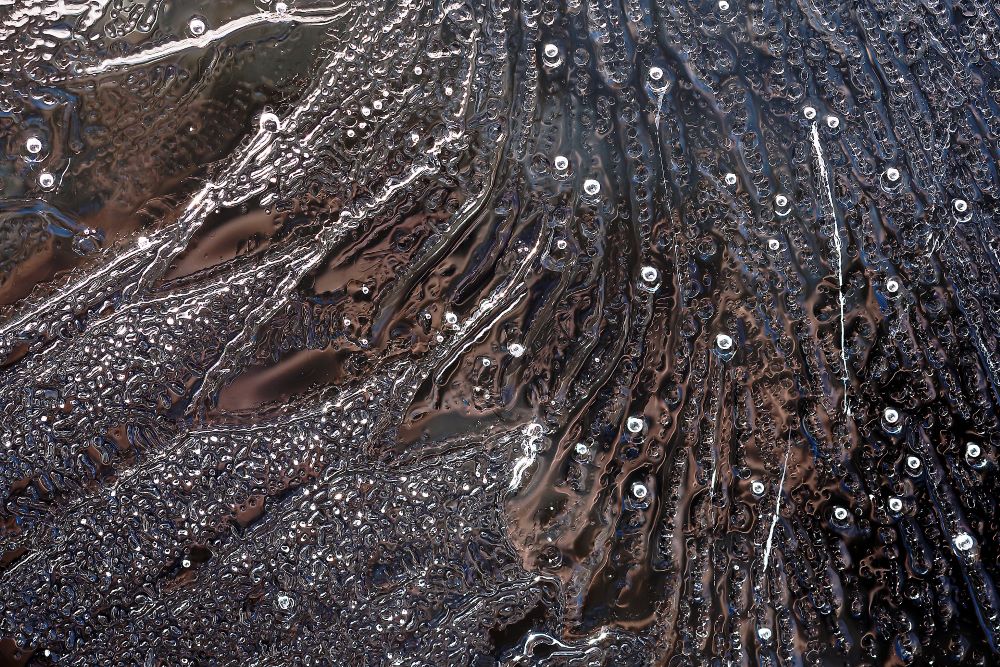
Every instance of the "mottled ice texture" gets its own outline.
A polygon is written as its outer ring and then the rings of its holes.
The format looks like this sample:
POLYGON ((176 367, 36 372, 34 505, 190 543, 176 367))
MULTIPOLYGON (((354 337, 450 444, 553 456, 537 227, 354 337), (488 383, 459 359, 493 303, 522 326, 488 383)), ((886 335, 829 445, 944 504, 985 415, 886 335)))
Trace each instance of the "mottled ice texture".
POLYGON ((187 666, 727 666, 998 665, 1000 629, 997 448, 1000 444, 1000 8, 987 2, 568 0, 216 0, 0 0, 0 408, 0 665, 187 666))

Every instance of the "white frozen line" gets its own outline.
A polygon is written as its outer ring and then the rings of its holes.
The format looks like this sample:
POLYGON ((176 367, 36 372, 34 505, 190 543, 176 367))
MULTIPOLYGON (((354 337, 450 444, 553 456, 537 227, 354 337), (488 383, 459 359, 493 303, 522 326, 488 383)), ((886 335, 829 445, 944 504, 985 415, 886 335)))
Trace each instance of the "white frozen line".
POLYGON ((828 200, 833 226, 833 234, 836 254, 838 286, 838 296, 840 316, 840 350, 843 367, 844 403, 845 412, 847 416, 852 416, 852 412, 848 398, 849 372, 846 351, 846 339, 845 300, 843 290, 842 244, 836 214, 836 210, 824 156, 818 132, 818 124, 814 122, 811 128, 811 135, 823 187, 828 200))
POLYGON ((322 24, 332 22, 347 15, 346 5, 331 7, 329 13, 305 14, 298 12, 261 12, 236 19, 196 37, 191 37, 170 42, 129 55, 105 60, 84 70, 84 74, 93 75, 100 74, 121 66, 136 66, 150 63, 190 49, 203 49, 218 41, 236 32, 259 25, 266 24, 296 23, 303 24, 322 24))
POLYGON ((775 503, 775 507, 765 547, 763 570, 763 574, 766 576, 773 539, 774 532, 778 521, 781 503, 781 498, 785 476, 787 469, 790 444, 786 448, 783 465, 783 468, 779 483, 779 486, 775 503))
POLYGON ((539 447, 538 444, 543 436, 543 430, 541 425, 536 423, 531 423, 523 427, 522 433, 524 437, 523 444, 523 456, 516 461, 512 473, 512 477, 508 489, 511 492, 516 491, 520 485, 524 474, 536 459, 539 447))

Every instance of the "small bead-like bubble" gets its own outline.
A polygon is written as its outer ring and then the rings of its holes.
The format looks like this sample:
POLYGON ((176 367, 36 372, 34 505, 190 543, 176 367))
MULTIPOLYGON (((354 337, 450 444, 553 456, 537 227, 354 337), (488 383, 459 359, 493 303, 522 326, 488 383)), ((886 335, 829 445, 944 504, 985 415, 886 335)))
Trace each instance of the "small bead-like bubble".
POLYGON ((762 496, 765 492, 765 486, 763 482, 759 480, 754 480, 751 484, 751 492, 756 496, 762 496))
POLYGON ((953 542, 959 551, 970 551, 975 545, 975 540, 969 533, 961 532, 954 537, 953 542))
POLYGON ((457 315, 453 312, 447 311, 444 315, 445 322, 448 324, 453 325, 457 323, 458 319, 457 315))
POLYGON ((639 482, 637 482, 632 485, 632 493, 634 497, 640 500, 646 498, 648 494, 648 490, 646 486, 639 482))
POLYGON ((831 115, 827 116, 826 120, 828 127, 832 129, 836 129, 840 124, 840 119, 836 116, 831 115))
POLYGON ((585 443, 579 442, 575 444, 575 450, 578 455, 583 456, 587 455, 589 453, 589 449, 585 443))
POLYGON ((725 12, 730 9, 730 3, 726 0, 719 0, 717 4, 719 10, 725 12))
POLYGON ((768 248, 772 251, 776 251, 780 249, 780 242, 776 239, 770 239, 768 242, 768 248))
POLYGON ((563 172, 567 170, 569 166, 569 160, 564 156, 560 155, 555 157, 553 162, 554 166, 557 171, 563 172))
POLYGON ((25 148, 29 154, 35 155, 41 152, 43 145, 41 141, 38 137, 32 136, 27 139, 25 143, 25 148))
POLYGON ((895 424, 899 422, 900 416, 899 412, 895 409, 890 407, 885 409, 883 413, 883 417, 886 423, 891 424, 895 424))
POLYGON ((897 182, 900 178, 900 172, 895 167, 890 167, 885 171, 885 175, 887 179, 891 182, 897 182))
POLYGON ((591 196, 595 195, 599 193, 601 188, 600 184, 597 180, 593 179, 587 179, 584 183, 583 188, 585 193, 591 196))
POLYGON ((968 209, 968 203, 963 199, 955 199, 953 203, 953 207, 956 212, 961 213, 965 213, 968 209))
POLYGON ((663 71, 660 67, 654 66, 649 69, 648 75, 651 80, 658 82, 662 80, 664 75, 663 71))
POLYGON ((192 564, 190 560, 188 559, 183 559, 181 563, 182 567, 185 568, 190 568, 192 564))
POLYGON ((734 342, 731 336, 727 334, 721 333, 717 335, 716 344, 720 350, 727 351, 732 349, 734 342))
POLYGON ((196 36, 201 36, 207 31, 207 24, 203 18, 198 16, 196 16, 191 18, 188 24, 188 30, 191 35, 196 36))
POLYGON ((757 633, 759 638, 763 641, 768 641, 772 637, 772 633, 770 629, 762 627, 758 629, 757 633))
POLYGON ((785 208, 788 204, 788 198, 784 195, 780 194, 775 196, 774 201, 776 206, 780 208, 785 208))
POLYGON ((288 8, 287 4, 284 2, 277 2, 274 6, 274 11, 278 13, 283 13, 287 12, 288 8))
POLYGON ((517 343, 511 343, 508 347, 508 351, 510 355, 516 358, 520 357, 525 353, 525 348, 521 344, 517 343))
POLYGON ((735 173, 730 172, 724 175, 724 180, 727 185, 732 186, 736 184, 738 179, 735 173))
POLYGON ((907 467, 911 470, 915 471, 920 469, 922 465, 921 460, 917 457, 912 455, 907 457, 906 462, 907 467))
POLYGON ((291 597, 286 594, 280 594, 276 600, 277 605, 281 610, 286 611, 290 609, 294 605, 294 601, 291 597))
POLYGON ((838 506, 834 508, 833 513, 833 517, 838 521, 845 521, 849 516, 849 512, 846 508, 838 506))
POLYGON ((899 288, 899 283, 894 279, 890 278, 885 282, 886 291, 890 293, 894 293, 898 292, 899 288))
POLYGON ((38 177, 38 183, 41 188, 46 189, 51 189, 55 184, 55 176, 50 172, 41 172, 38 177))
POLYGON ((261 129, 267 132, 276 132, 280 127, 280 119, 275 113, 266 112, 261 115, 259 125, 261 129))
POLYGON ((642 419, 638 417, 628 417, 626 424, 626 427, 629 432, 634 433, 641 433, 644 427, 644 423, 642 419))
POLYGON ((555 44, 549 43, 544 46, 544 55, 549 59, 556 59, 559 55, 559 48, 555 44))
POLYGON ((966 450, 966 456, 971 459, 977 459, 981 456, 982 452, 980 447, 978 444, 970 442, 971 443, 967 443, 966 450))
POLYGON ((888 503, 889 509, 894 512, 898 512, 902 510, 903 506, 903 500, 897 497, 890 497, 888 503))
POLYGON ((659 275, 657 269, 651 266, 643 266, 640 273, 643 280, 648 283, 653 283, 657 281, 659 275))
POLYGON ((815 118, 817 113, 815 108, 809 106, 803 107, 803 116, 807 119, 811 120, 815 118))

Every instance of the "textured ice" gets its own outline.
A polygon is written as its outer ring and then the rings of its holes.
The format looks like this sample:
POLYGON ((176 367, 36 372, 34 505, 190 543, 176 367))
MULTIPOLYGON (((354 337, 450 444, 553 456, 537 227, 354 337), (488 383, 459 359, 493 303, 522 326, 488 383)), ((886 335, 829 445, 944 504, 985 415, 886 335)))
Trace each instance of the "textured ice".
POLYGON ((998 474, 1000 387, 1000 8, 982 1, 664 0, 217 0, 0 0, 0 492, 0 665, 189 666, 765 666, 1000 665, 998 474))

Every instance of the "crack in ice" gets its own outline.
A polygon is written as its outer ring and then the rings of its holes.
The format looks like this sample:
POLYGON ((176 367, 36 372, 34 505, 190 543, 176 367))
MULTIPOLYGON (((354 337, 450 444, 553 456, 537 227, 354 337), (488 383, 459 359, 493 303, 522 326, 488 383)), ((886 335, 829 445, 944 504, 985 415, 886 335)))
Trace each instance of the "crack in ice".
POLYGON ((788 464, 788 459, 790 448, 790 444, 786 447, 782 471, 779 482, 779 486, 775 503, 775 507, 765 547, 763 570, 765 577, 768 568, 769 560, 773 544, 773 536, 779 517, 781 502, 781 496, 788 464))
POLYGON ((820 179, 830 207, 830 215, 832 219, 834 241, 837 265, 838 295, 840 322, 840 351, 843 368, 842 378, 844 389, 844 407, 846 416, 852 416, 848 393, 849 379, 849 373, 846 349, 846 334, 845 301, 843 290, 843 268, 842 245, 834 200, 818 130, 818 124, 814 122, 811 128, 811 135, 813 147, 816 155, 820 179))

